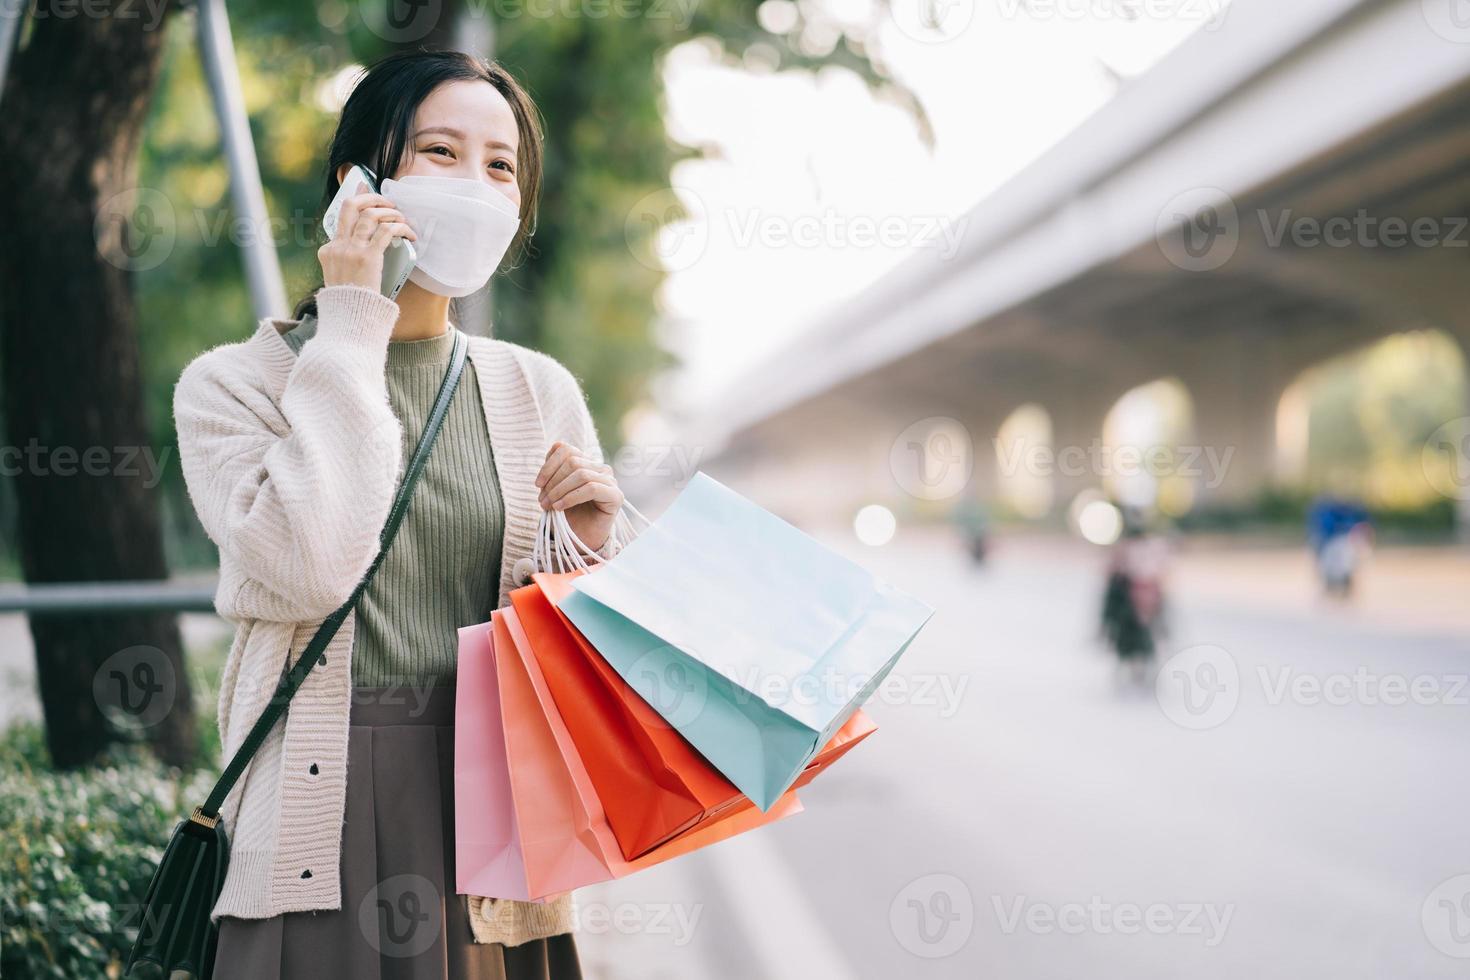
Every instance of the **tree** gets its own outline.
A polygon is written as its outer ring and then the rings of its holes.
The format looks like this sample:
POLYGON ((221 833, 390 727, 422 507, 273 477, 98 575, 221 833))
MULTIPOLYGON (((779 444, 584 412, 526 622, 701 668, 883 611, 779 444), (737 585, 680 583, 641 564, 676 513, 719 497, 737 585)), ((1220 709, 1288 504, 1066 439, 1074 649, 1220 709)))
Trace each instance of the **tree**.
MULTIPOLYGON (((140 132, 161 67, 166 6, 122 4, 33 19, 0 96, 0 187, 5 186, 13 238, 0 253, 0 363, 7 445, 20 461, 15 487, 21 571, 29 583, 162 579, 168 575, 153 473, 139 460, 156 457, 148 436, 131 274, 149 252, 153 204, 134 190, 140 132)), ((121 734, 102 709, 114 689, 125 706, 146 716, 142 731, 168 762, 187 762, 197 747, 195 718, 175 615, 151 613, 30 616, 49 751, 58 767, 86 764, 121 734)))

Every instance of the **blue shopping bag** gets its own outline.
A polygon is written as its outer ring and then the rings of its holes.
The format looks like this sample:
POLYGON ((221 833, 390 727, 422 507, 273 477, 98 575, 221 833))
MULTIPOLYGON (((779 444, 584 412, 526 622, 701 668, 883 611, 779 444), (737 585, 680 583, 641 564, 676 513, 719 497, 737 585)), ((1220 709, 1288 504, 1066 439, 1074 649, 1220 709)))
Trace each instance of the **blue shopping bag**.
POLYGON ((933 612, 928 606, 880 581, 860 567, 711 478, 697 473, 664 514, 594 574, 581 576, 558 605, 612 667, 672 726, 764 811, 795 781, 815 754, 877 688, 933 612))

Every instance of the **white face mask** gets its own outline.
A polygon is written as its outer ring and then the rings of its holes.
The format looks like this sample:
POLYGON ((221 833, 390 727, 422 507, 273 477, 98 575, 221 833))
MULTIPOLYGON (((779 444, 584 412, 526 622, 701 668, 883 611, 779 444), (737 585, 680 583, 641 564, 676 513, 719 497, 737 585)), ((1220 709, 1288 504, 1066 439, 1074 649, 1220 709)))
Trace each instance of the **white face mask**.
POLYGON ((503 194, 478 179, 412 176, 382 181, 381 191, 402 213, 419 238, 413 243, 418 257, 409 279, 431 293, 451 297, 464 297, 483 287, 495 272, 519 229, 519 217, 516 206, 503 194))

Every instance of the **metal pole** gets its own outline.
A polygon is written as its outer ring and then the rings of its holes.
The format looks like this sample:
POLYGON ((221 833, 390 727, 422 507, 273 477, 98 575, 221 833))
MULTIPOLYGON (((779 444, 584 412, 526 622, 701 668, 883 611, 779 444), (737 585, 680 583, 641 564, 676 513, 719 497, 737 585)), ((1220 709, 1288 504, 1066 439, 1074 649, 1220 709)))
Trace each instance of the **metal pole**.
POLYGON ((0 0, 0 93, 3 93, 8 73, 9 61, 16 45, 21 24, 30 4, 19 0, 0 0))
MULTIPOLYGON (((495 37, 494 22, 488 9, 471 4, 458 9, 453 27, 453 43, 457 50, 490 59, 494 57, 495 37)), ((491 335, 493 305, 492 296, 493 280, 484 287, 469 296, 453 301, 454 311, 460 329, 474 336, 487 336, 491 335)))
POLYGON ((240 244, 252 306, 257 318, 286 316, 289 312, 284 283, 270 227, 261 179, 243 99, 224 0, 197 0, 197 26, 202 62, 219 123, 222 145, 230 171, 231 198, 237 216, 251 232, 240 244))

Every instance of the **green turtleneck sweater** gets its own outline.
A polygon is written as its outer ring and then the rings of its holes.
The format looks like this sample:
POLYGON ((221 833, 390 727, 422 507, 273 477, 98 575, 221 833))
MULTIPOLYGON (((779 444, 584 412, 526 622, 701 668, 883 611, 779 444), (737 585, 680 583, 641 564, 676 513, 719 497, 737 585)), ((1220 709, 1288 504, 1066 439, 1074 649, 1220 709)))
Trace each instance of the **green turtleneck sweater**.
MULTIPOLYGON (((474 363, 468 362, 392 547, 357 605, 351 672, 354 687, 454 684, 458 628, 489 621, 497 599, 505 515, 474 363)), ((402 424, 403 456, 405 463, 419 439, 448 365, 454 338, 453 329, 436 338, 388 343, 386 379, 391 407, 402 424)), ((297 353, 315 332, 316 320, 308 316, 283 336, 297 353)))

